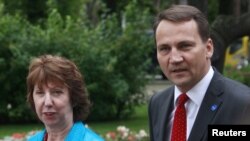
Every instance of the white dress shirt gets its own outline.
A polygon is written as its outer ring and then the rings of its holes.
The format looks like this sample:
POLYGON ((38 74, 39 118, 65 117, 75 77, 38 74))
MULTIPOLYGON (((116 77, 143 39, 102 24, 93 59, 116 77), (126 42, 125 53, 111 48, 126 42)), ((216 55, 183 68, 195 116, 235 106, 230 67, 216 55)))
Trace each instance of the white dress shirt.
MULTIPOLYGON (((214 71, 211 66, 207 74, 191 89, 187 92, 186 93, 189 98, 189 99, 185 104, 185 105, 187 116, 187 136, 187 140, 189 136, 195 120, 205 94, 213 76, 214 72, 214 71)), ((177 101, 178 97, 183 93, 176 87, 178 86, 175 86, 174 95, 174 107, 175 107, 170 116, 170 121, 168 125, 168 129, 171 129, 172 132, 172 127, 174 116, 175 111, 177 106, 177 101)), ((171 132, 168 133, 170 133, 168 137, 171 138, 171 132)))

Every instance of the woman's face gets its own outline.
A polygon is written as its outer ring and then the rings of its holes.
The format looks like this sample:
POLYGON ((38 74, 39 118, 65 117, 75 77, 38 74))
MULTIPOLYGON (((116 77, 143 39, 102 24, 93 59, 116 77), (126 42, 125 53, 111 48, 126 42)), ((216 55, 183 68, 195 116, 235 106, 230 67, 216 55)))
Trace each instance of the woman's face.
POLYGON ((49 83, 47 84, 41 86, 43 87, 38 87, 38 85, 34 86, 33 96, 35 108, 37 114, 40 120, 44 123, 46 127, 51 128, 59 128, 62 126, 66 126, 73 123, 73 109, 70 102, 69 89, 64 85, 59 84, 55 83, 49 83))

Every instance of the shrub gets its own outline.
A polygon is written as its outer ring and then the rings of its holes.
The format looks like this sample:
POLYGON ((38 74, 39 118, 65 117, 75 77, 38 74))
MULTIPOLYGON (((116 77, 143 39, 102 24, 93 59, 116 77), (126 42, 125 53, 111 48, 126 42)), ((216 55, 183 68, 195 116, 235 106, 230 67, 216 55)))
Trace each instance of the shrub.
MULTIPOLYGON (((118 118, 126 118, 132 113, 136 105, 140 105, 144 97, 143 90, 147 81, 144 78, 149 60, 148 54, 152 48, 152 40, 147 39, 150 37, 145 33, 150 24, 147 20, 147 11, 143 12, 139 15, 127 14, 129 20, 126 27, 121 27, 118 19, 113 15, 104 18, 95 26, 90 26, 88 21, 77 19, 72 19, 69 15, 64 19, 56 10, 52 10, 45 22, 43 27, 37 25, 33 25, 23 19, 19 16, 1 15, 0 24, 3 30, 0 31, 0 72, 0 83, 3 84, 1 88, 0 106, 5 108, 1 108, 0 113, 1 115, 0 122, 8 120, 13 121, 30 121, 36 119, 32 115, 25 103, 26 93, 26 88, 25 81, 29 62, 33 57, 48 53, 60 55, 68 58, 76 62, 84 76, 90 97, 93 103, 92 113, 89 120, 111 119, 118 118)), ((136 3, 132 3, 127 9, 130 13, 132 10, 136 10, 136 3)))
POLYGON ((231 66, 226 66, 224 69, 224 75, 232 79, 240 82, 246 85, 250 86, 250 65, 248 65, 240 69, 237 69, 231 66))

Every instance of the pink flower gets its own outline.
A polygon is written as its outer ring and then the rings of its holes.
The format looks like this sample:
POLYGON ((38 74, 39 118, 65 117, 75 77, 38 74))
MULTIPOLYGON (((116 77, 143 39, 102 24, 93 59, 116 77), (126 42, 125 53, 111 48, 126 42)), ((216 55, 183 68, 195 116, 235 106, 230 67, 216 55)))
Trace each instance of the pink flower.
POLYGON ((25 137, 25 134, 23 133, 14 133, 13 135, 12 133, 12 138, 17 139, 21 139, 25 137))
POLYGON ((130 131, 130 129, 124 126, 118 126, 116 131, 110 131, 106 134, 106 138, 104 138, 108 141, 148 141, 150 140, 148 135, 145 130, 141 130, 138 132, 134 132, 130 131))
POLYGON ((106 136, 109 140, 110 139, 115 140, 116 136, 116 133, 112 131, 111 131, 107 133, 106 136))
POLYGON ((136 140, 135 136, 131 135, 130 134, 127 138, 127 141, 136 141, 136 140))

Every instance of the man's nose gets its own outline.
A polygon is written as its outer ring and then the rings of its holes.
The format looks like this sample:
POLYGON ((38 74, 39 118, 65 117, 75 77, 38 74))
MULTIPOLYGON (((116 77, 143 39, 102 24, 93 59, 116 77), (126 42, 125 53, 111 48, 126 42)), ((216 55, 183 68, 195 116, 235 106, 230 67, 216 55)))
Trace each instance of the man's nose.
POLYGON ((169 60, 171 64, 172 63, 178 63, 184 60, 183 59, 183 58, 180 52, 176 50, 172 50, 170 56, 169 60))

